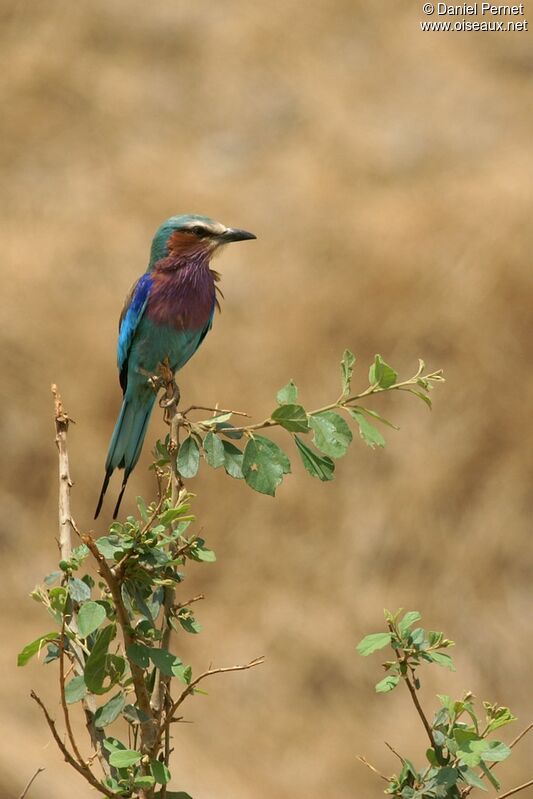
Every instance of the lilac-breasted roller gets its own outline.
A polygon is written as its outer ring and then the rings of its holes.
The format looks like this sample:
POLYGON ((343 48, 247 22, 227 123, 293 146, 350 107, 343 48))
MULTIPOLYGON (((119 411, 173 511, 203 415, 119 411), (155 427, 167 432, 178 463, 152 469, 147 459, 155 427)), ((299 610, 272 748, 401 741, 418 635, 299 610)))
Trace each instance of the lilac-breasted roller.
POLYGON ((211 328, 217 302, 215 285, 218 275, 209 267, 212 256, 226 243, 257 238, 254 234, 241 229, 229 228, 205 216, 183 215, 169 218, 157 230, 153 239, 147 271, 136 281, 127 297, 120 317, 117 358, 121 386, 123 390, 123 404, 112 435, 105 465, 105 476, 95 515, 97 519, 112 474, 115 469, 124 469, 123 481, 113 516, 117 516, 128 477, 138 461, 156 396, 148 377, 157 373, 159 365, 166 361, 174 373, 183 367, 196 351, 211 328))

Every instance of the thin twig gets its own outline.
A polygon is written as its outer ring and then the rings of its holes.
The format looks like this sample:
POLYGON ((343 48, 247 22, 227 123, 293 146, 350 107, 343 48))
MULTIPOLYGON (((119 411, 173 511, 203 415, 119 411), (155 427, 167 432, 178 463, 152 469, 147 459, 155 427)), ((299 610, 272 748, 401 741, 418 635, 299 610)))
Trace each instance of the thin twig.
POLYGON ((402 764, 402 766, 405 762, 405 759, 392 747, 393 746, 386 741, 384 742, 388 749, 399 759, 402 764))
POLYGON ((417 696, 415 687, 413 685, 407 674, 403 675, 403 679, 409 690, 414 704, 421 719, 431 744, 432 748, 436 747, 431 726, 422 708, 417 696))
POLYGON ((41 773, 46 769, 43 767, 39 767, 33 775, 29 781, 21 794, 20 793, 19 799, 25 799, 31 786, 40 773, 41 773))
POLYGON ((364 765, 376 774, 382 779, 388 783, 390 782, 389 778, 384 775, 380 772, 363 756, 357 754, 356 758, 364 765))
POLYGON ((205 599, 205 594, 200 594, 195 596, 184 602, 174 604, 172 607, 173 612, 176 613, 180 610, 187 607, 192 604, 198 601, 205 599))
POLYGON ((126 654, 130 668, 138 706, 141 711, 146 715, 147 719, 141 723, 142 739, 142 752, 148 751, 152 749, 156 731, 147 688, 144 679, 143 669, 128 657, 128 648, 135 643, 127 612, 123 601, 119 582, 108 565, 105 558, 100 552, 94 539, 86 533, 81 537, 98 564, 98 572, 108 586, 114 601, 118 620, 124 639, 126 654))
POLYGON ((246 664, 227 667, 221 667, 205 671, 196 678, 183 690, 178 699, 173 702, 170 708, 159 731, 158 738, 161 739, 162 735, 167 733, 170 725, 177 710, 186 698, 193 692, 195 687, 202 681, 208 677, 219 674, 246 670, 264 664, 264 656, 260 656, 246 664))
MULTIPOLYGON (((512 741, 509 745, 509 749, 513 749, 524 736, 533 729, 533 722, 530 722, 512 741)), ((470 793, 473 790, 474 786, 470 785, 463 790, 461 794, 461 798, 467 797, 470 793)), ((495 761, 487 767, 491 770, 497 766, 499 761, 495 761)), ((483 779, 485 775, 485 771, 478 774, 478 779, 483 779)), ((502 799, 501 795, 498 799, 502 799)), ((527 783, 526 786, 521 787, 528 787, 527 783)), ((522 788, 516 789, 521 790, 522 788)))
POLYGON ((182 415, 185 416, 192 411, 199 410, 209 411, 214 413, 216 416, 224 414, 229 413, 236 416, 247 417, 251 416, 248 413, 229 409, 224 409, 216 407, 212 407, 199 405, 190 405, 186 410, 182 411, 182 415))
POLYGON ((103 785, 94 775, 86 764, 81 764, 74 758, 65 745, 57 731, 55 723, 49 714, 44 704, 32 689, 30 696, 41 708, 53 737, 66 762, 85 778, 90 784, 100 792, 111 799, 116 798, 116 794, 114 794, 103 785))
POLYGON ((530 722, 513 740, 509 745, 511 749, 528 733, 533 729, 533 722, 530 722))
MULTIPOLYGON (((372 385, 360 393, 346 398, 340 398, 336 401, 315 410, 309 412, 307 416, 314 416, 339 408, 349 408, 353 403, 369 396, 386 392, 408 390, 408 386, 416 386, 416 379, 417 376, 385 388, 381 387, 377 384, 372 385)), ((229 432, 232 434, 239 433, 248 434, 254 431, 274 426, 279 426, 279 422, 270 417, 260 422, 248 426, 236 427, 232 427, 229 432)), ((441 370, 424 376, 425 380, 443 380, 441 370)))
POLYGON ((533 786, 533 778, 525 783, 510 790, 502 794, 499 794, 498 799, 504 799, 521 791, 529 787, 533 786))
MULTIPOLYGON (((416 689, 412 683, 407 673, 403 674, 400 674, 410 693, 413 702, 425 729, 432 748, 437 748, 433 737, 433 732, 430 724, 422 708, 417 696, 416 689)), ((393 646, 394 651, 399 662, 402 661, 407 665, 407 655, 401 653, 400 649, 393 646)), ((393 625, 389 623, 389 629, 392 635, 395 635, 395 630, 393 625)))
POLYGON ((81 765, 85 763, 80 753, 76 742, 74 736, 71 725, 69 712, 65 694, 65 680, 64 659, 65 651, 64 647, 65 625, 65 618, 63 614, 62 626, 59 647, 59 673, 60 695, 66 729, 71 746, 75 756, 81 765))

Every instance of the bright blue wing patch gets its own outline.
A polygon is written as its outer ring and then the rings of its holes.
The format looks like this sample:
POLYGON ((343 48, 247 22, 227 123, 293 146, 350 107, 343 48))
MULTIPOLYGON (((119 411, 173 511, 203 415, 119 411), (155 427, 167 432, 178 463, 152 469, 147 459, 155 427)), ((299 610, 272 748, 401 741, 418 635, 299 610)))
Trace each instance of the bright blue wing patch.
POLYGON ((148 299, 153 282, 153 276, 149 273, 145 273, 139 280, 135 286, 129 301, 129 305, 124 309, 120 324, 117 348, 117 361, 123 387, 125 389, 125 374, 127 371, 127 362, 134 335, 145 310, 148 299))

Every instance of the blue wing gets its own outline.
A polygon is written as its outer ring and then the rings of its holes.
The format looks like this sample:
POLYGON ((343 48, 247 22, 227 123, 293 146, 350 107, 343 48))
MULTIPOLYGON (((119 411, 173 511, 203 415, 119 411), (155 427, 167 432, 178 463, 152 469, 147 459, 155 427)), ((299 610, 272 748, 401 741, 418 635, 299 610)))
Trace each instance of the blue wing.
POLYGON ((120 375, 120 385, 125 393, 127 382, 127 375, 128 359, 133 339, 140 321, 144 313, 153 282, 153 276, 147 272, 141 276, 132 288, 126 299, 119 323, 119 334, 117 346, 117 362, 120 375))

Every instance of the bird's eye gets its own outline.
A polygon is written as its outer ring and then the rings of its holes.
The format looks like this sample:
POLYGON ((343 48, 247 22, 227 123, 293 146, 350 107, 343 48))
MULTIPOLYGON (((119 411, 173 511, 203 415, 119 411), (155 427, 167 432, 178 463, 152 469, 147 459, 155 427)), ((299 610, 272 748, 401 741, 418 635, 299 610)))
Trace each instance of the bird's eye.
POLYGON ((204 228, 200 226, 195 226, 191 228, 191 232, 198 236, 202 236, 206 234, 206 232, 204 228))

